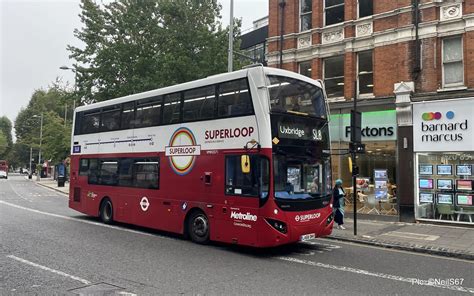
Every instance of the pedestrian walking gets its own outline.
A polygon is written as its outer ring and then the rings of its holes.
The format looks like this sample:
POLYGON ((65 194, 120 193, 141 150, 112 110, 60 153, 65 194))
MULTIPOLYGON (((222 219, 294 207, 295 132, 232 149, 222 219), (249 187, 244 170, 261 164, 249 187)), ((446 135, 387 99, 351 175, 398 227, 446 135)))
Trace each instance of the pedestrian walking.
POLYGON ((347 229, 343 226, 344 210, 344 199, 345 193, 343 188, 342 187, 342 181, 341 179, 337 179, 333 190, 333 207, 334 219, 337 224, 337 228, 342 230, 347 229))

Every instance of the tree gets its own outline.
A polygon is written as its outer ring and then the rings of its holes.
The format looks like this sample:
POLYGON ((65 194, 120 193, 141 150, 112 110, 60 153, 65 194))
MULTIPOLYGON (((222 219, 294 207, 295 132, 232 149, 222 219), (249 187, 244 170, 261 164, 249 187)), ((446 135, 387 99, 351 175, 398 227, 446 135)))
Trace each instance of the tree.
MULTIPOLYGON (((80 16, 84 26, 81 30, 76 29, 73 34, 86 45, 83 49, 69 45, 70 57, 76 60, 75 68, 77 76, 78 95, 87 103, 109 99, 201 78, 226 71, 227 67, 227 49, 228 43, 227 30, 223 29, 220 20, 221 7, 216 0, 172 0, 150 1, 121 0, 99 6, 92 0, 81 0, 82 11, 80 16)), ((234 32, 236 37, 240 36, 240 22, 236 21, 234 32)), ((234 46, 238 49, 238 40, 234 46)), ((236 57, 237 68, 239 62, 236 57)))
POLYGON ((29 146, 17 141, 13 145, 13 147, 8 157, 9 162, 12 166, 13 167, 17 168, 21 167, 25 168, 29 168, 29 162, 30 148, 29 146))
POLYGON ((71 121, 64 123, 64 105, 66 101, 70 96, 69 94, 56 85, 52 85, 46 90, 36 90, 33 94, 26 108, 20 111, 15 120, 15 128, 17 140, 12 151, 11 160, 18 166, 29 166, 29 158, 30 148, 33 148, 33 156, 36 161, 39 149, 41 124, 40 119, 41 114, 43 114, 43 125, 42 152, 43 159, 51 159, 56 162, 63 160, 69 154, 69 150, 71 129, 71 121))
POLYGON ((64 125, 64 120, 55 113, 53 112, 49 112, 44 115, 43 138, 42 153, 44 159, 51 160, 52 164, 60 162, 66 158, 69 154, 70 148, 70 135, 71 133, 70 126, 64 125))
POLYGON ((54 86, 46 90, 36 90, 33 94, 26 108, 21 110, 20 111, 15 120, 15 129, 17 140, 26 144, 39 144, 40 128, 39 116, 43 113, 52 112, 60 117, 64 116, 64 105, 69 95, 64 91, 54 86))
POLYGON ((3 139, 4 140, 0 139, 0 159, 6 159, 13 146, 12 135, 12 124, 10 120, 5 116, 1 117, 0 118, 0 131, 3 138, 3 139))
POLYGON ((5 156, 5 151, 6 151, 8 147, 7 138, 4 134, 2 130, 0 130, 0 159, 5 159, 4 154, 5 156))

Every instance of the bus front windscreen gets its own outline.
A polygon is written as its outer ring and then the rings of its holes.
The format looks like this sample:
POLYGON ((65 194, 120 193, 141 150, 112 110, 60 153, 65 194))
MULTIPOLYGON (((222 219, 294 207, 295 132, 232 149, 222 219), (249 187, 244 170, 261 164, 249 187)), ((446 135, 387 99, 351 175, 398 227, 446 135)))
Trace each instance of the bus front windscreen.
POLYGON ((276 154, 273 156, 274 166, 274 179, 275 197, 278 199, 309 199, 327 196, 331 193, 331 178, 330 163, 329 159, 318 160, 304 157, 291 157, 288 155, 282 155, 276 154))
POLYGON ((322 118, 327 118, 327 112, 322 89, 312 84, 299 80, 283 76, 269 75, 267 77, 267 82, 270 98, 271 111, 281 113, 290 113, 302 115, 307 115, 322 118))

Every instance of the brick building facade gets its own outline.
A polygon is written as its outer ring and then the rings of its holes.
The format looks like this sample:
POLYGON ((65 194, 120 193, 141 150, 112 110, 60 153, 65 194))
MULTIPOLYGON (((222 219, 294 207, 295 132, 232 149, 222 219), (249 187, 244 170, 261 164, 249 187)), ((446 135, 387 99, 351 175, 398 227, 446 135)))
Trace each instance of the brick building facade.
MULTIPOLYGON (((352 106, 354 94, 357 93, 358 105, 363 113, 363 129, 365 117, 367 154, 358 159, 362 175, 374 184, 373 175, 374 169, 386 169, 396 197, 396 209, 391 212, 405 222, 417 218, 435 219, 443 210, 436 202, 437 195, 436 186, 424 192, 418 187, 419 177, 417 168, 421 161, 414 146, 414 127, 413 106, 420 102, 434 102, 474 97, 474 1, 470 0, 269 0, 268 65, 293 71, 324 81, 330 104, 333 122, 331 134, 334 149, 347 147, 346 120, 352 106), (431 210, 422 212, 419 195, 431 192, 434 197, 431 210)), ((350 185, 345 156, 335 156, 333 163, 334 177, 342 177, 346 184, 350 185)), ((473 167, 474 154, 468 143, 467 147, 445 152, 466 156, 450 165, 456 167, 464 162, 473 167)), ((454 217, 459 210, 459 202, 453 201, 451 210, 454 217)), ((385 211, 372 200, 373 213, 380 213, 385 211)), ((452 194, 454 199, 461 193, 453 190, 452 194)), ((445 157, 440 154, 438 162, 444 162, 445 157)), ((472 181, 472 176, 460 176, 472 181)), ((455 183, 457 175, 453 172, 452 177, 455 183)), ((438 179, 433 172, 433 183, 438 179)), ((434 166, 443 164, 432 161, 434 166)), ((474 102, 464 100, 468 105, 474 102)))

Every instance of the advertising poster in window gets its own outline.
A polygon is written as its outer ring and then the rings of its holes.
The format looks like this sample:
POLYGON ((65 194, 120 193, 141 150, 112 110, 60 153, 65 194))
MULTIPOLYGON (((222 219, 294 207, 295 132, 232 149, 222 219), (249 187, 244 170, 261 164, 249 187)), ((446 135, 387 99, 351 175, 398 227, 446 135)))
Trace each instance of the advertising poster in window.
POLYGON ((381 199, 387 199, 388 195, 388 184, 387 186, 388 180, 388 174, 386 169, 375 169, 374 172, 374 186, 375 198, 380 200, 381 199))
POLYGON ((357 190, 361 192, 368 192, 369 190, 370 179, 365 177, 359 177, 361 178, 357 178, 356 181, 357 190))

